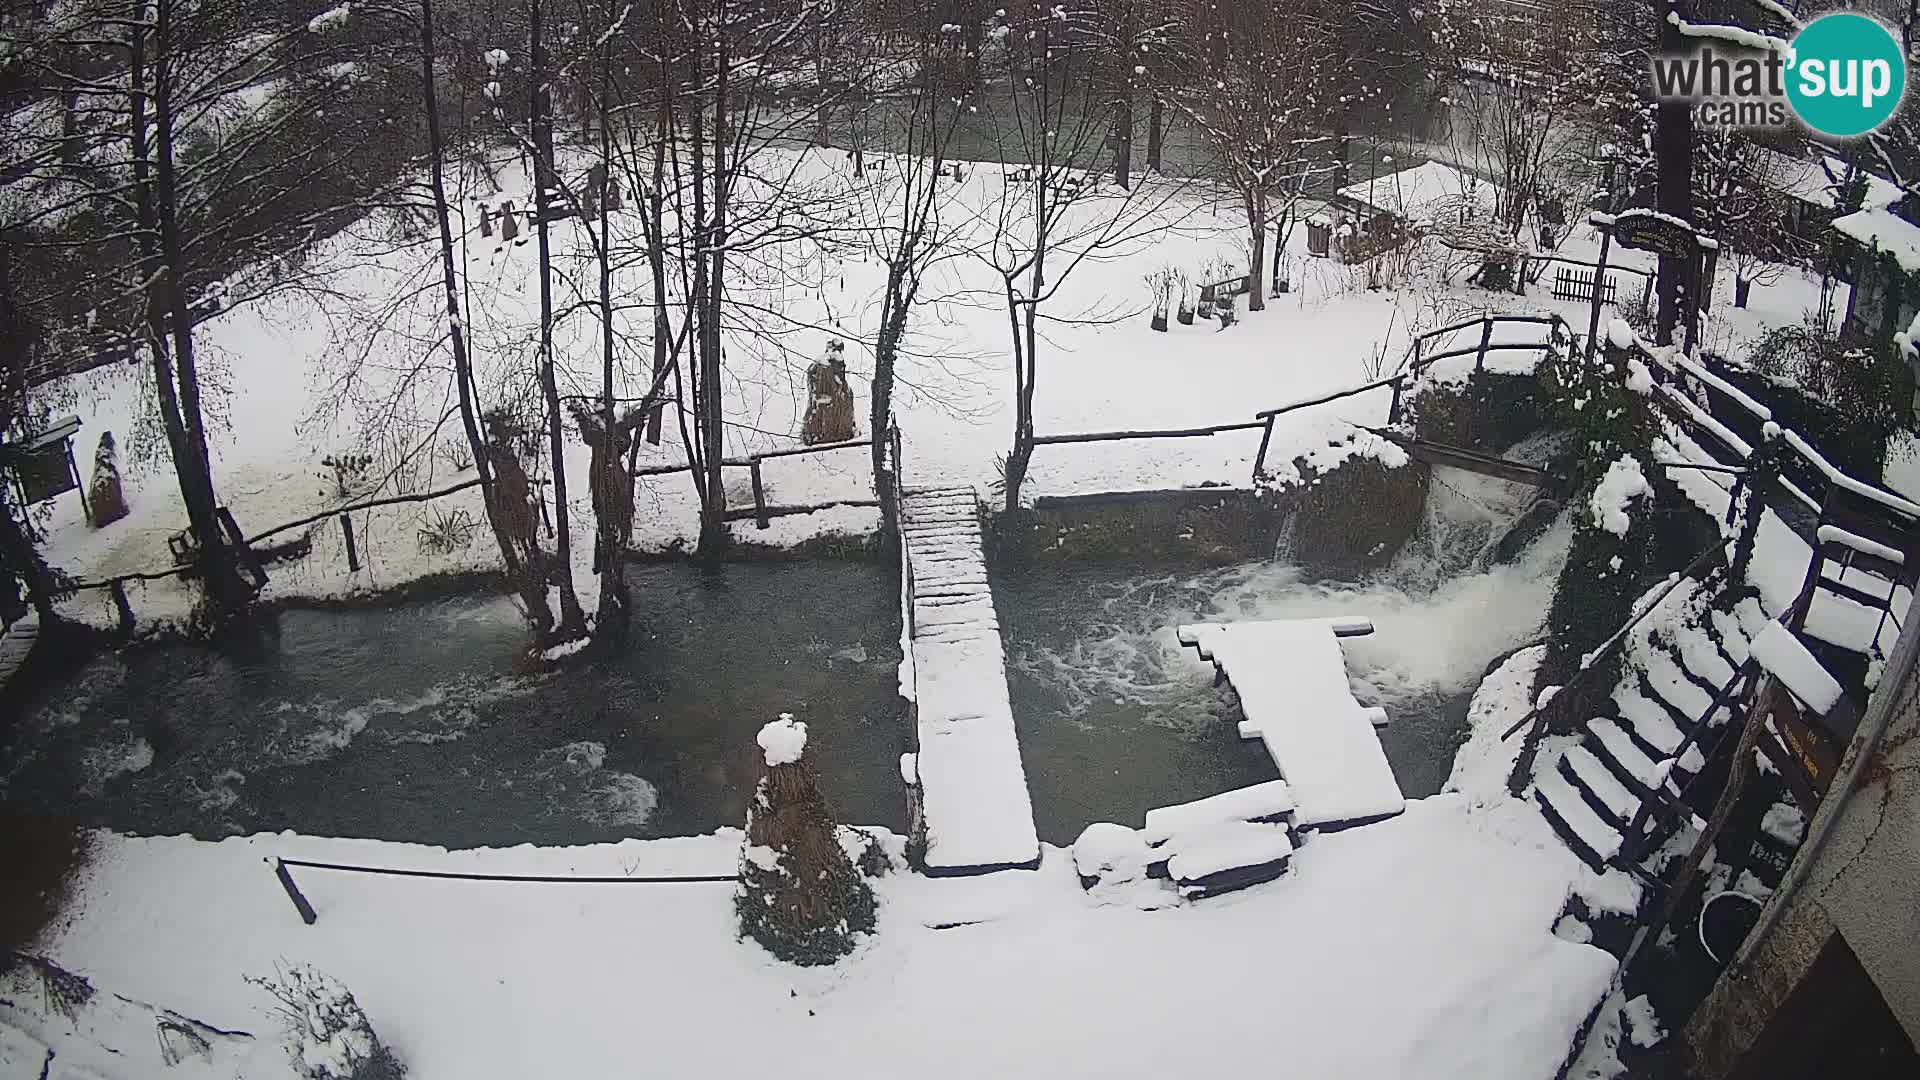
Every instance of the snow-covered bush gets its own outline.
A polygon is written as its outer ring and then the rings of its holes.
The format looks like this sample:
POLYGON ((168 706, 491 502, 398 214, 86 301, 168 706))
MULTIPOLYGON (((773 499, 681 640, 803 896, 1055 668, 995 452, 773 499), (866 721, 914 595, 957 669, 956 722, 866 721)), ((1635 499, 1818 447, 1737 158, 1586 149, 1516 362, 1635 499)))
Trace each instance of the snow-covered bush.
POLYGON ((875 928, 875 900, 870 887, 848 858, 807 754, 806 726, 786 713, 759 733, 764 766, 748 811, 736 903, 741 935, 756 940, 778 959, 802 965, 831 964, 852 951, 857 936, 875 928))
POLYGON ((285 1023, 289 1058, 295 1073, 306 1080, 399 1080, 406 1075, 405 1065, 376 1036, 364 1012, 347 988, 336 979, 305 964, 277 969, 275 976, 249 977, 248 981, 265 989, 281 1003, 276 1011, 285 1023))

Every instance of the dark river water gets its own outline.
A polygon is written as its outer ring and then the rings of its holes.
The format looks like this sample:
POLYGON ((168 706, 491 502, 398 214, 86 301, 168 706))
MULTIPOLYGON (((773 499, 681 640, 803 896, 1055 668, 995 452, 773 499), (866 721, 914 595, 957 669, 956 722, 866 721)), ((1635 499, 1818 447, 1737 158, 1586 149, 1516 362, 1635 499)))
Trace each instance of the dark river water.
POLYGON ((65 685, 24 703, 0 740, 0 804, 55 812, 133 833, 219 836, 282 829, 461 846, 570 843, 699 832, 742 823, 755 776, 757 729, 783 710, 807 722, 827 795, 842 821, 902 827, 905 818, 896 760, 907 747, 897 683, 899 619, 893 572, 881 565, 822 560, 730 566, 713 578, 677 562, 641 564, 630 569, 641 624, 625 656, 542 675, 515 674, 525 629, 505 598, 469 598, 375 610, 282 612, 276 645, 244 662, 192 646, 171 645, 100 657, 65 685))
MULTIPOLYGON (((899 622, 895 573, 881 563, 805 560, 732 565, 712 577, 676 561, 632 566, 639 624, 624 655, 537 675, 518 671, 525 630, 508 599, 477 597, 372 609, 282 612, 265 647, 246 659, 178 643, 97 657, 61 684, 8 707, 0 733, 0 810, 44 812, 137 834, 233 835, 275 830, 464 846, 571 843, 696 833, 742 822, 756 776, 758 728, 785 710, 808 723, 812 753, 839 821, 904 828, 898 758, 911 745, 897 688, 899 622)), ((1407 796, 1439 791, 1464 734, 1465 703, 1490 659, 1537 637, 1568 535, 1558 524, 1511 565, 1491 565, 1486 553, 1517 506, 1509 484, 1458 474, 1436 476, 1426 524, 1391 565, 1355 581, 1309 581, 1283 557, 1221 569, 1173 565, 993 566, 1013 707, 1040 836, 1064 845, 1092 820, 1141 825, 1145 811, 1275 777, 1260 742, 1237 739, 1234 695, 1174 634, 1179 623, 1214 619, 1369 616, 1377 633, 1342 643, 1355 696, 1390 712, 1381 742, 1407 796)))

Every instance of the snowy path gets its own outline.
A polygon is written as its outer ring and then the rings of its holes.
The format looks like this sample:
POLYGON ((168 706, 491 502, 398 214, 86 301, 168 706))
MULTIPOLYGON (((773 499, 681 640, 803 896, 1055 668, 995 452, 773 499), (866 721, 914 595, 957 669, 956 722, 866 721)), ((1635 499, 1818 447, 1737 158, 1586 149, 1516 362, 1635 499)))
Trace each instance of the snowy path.
POLYGON ((917 736, 914 770, 927 845, 925 864, 929 873, 953 875, 1035 865, 1039 856, 1039 844, 1007 690, 1004 649, 987 574, 977 499, 969 487, 909 490, 902 500, 902 546, 910 569, 907 582, 917 736))
POLYGON ((1215 663, 1232 684, 1242 703, 1244 737, 1260 737, 1289 788, 1300 827, 1334 828, 1375 821, 1401 813, 1406 803, 1374 729, 1374 711, 1361 706, 1351 692, 1337 634, 1372 630, 1365 619, 1339 619, 1279 620, 1181 626, 1178 638, 1215 663))

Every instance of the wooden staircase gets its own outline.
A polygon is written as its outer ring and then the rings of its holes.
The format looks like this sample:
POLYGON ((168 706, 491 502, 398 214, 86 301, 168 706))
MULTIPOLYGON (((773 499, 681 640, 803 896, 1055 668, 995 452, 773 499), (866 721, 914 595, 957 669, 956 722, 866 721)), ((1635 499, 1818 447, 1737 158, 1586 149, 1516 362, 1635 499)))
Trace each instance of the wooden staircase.
POLYGON ((1709 609, 1650 625, 1636 632, 1627 650, 1627 674, 1613 692, 1607 713, 1590 718, 1581 741, 1563 753, 1552 769, 1537 777, 1532 794, 1547 821, 1579 857, 1598 871, 1610 865, 1631 866, 1663 843, 1692 816, 1685 798, 1714 755, 1741 729, 1758 671, 1749 654, 1750 632, 1763 617, 1749 600, 1742 618, 1709 609))

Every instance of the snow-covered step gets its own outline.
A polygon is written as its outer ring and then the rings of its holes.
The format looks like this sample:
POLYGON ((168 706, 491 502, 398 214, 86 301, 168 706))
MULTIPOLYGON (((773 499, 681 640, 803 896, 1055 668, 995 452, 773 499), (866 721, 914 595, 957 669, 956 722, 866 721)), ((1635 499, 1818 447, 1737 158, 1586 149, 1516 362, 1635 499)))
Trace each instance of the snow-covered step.
POLYGON ((1631 822, 1640 808, 1642 800, 1632 792, 1586 747, 1578 745, 1569 749, 1562 758, 1561 764, 1569 779, 1592 795, 1607 811, 1614 821, 1623 826, 1631 822))
POLYGON ((1671 636, 1685 670, 1713 687, 1724 687, 1736 674, 1734 667, 1722 653, 1720 646, 1703 628, 1689 624, 1673 628, 1671 636))
POLYGON ((1663 649, 1657 649, 1643 659, 1643 673, 1656 694, 1667 704, 1687 719, 1689 726, 1705 721, 1713 702, 1713 696, 1688 677, 1671 655, 1663 649))
POLYGON ((1230 822, 1280 822, 1295 809, 1292 795, 1284 781, 1276 780, 1226 792, 1188 803, 1152 809, 1146 813, 1143 834, 1149 845, 1160 845, 1178 834, 1230 822))
POLYGON ((1549 771, 1536 782, 1536 799, 1560 829, 1564 838, 1575 842, 1571 847, 1584 860, 1597 867, 1618 855, 1622 842, 1621 832, 1602 819, 1578 790, 1557 771, 1549 771))
POLYGON ((1595 740, 1590 746, 1592 751, 1610 761, 1648 791, 1653 790, 1663 779, 1670 794, 1678 795, 1678 789, 1659 762, 1649 756, 1633 738, 1611 718, 1592 719, 1588 726, 1595 740))
POLYGON ((1664 756, 1674 754, 1686 737, 1666 709, 1632 686, 1617 687, 1612 696, 1623 722, 1631 727, 1636 736, 1664 756))
POLYGON ((1231 822, 1174 837, 1167 845, 1177 848, 1167 862, 1168 873, 1184 897, 1191 899, 1212 896, 1272 880, 1284 874, 1294 849, 1289 829, 1283 824, 1231 822))
POLYGON ((1711 612, 1710 620, 1721 645, 1736 663, 1744 664, 1749 657, 1749 635, 1743 630, 1737 617, 1731 613, 1716 609, 1711 612))

